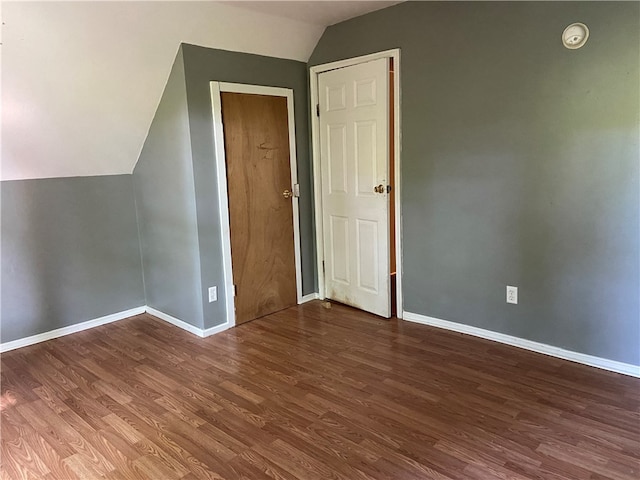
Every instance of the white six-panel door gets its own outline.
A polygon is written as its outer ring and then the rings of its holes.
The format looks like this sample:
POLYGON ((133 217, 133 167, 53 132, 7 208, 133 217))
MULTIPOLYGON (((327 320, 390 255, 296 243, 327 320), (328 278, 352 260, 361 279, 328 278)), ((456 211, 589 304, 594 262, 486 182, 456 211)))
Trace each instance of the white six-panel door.
POLYGON ((387 58, 321 73, 318 78, 319 88, 323 229, 325 281, 325 297, 386 317, 390 317, 389 226, 389 207, 387 187, 389 182, 388 111, 388 60, 387 58))

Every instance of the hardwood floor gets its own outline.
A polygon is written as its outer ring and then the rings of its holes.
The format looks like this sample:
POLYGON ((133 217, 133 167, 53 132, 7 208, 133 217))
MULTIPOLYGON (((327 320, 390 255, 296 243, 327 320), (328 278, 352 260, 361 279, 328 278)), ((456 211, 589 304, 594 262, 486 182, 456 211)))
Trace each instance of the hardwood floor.
POLYGON ((402 321, 387 321, 338 305, 326 310, 316 301, 269 316, 202 340, 146 314, 2 355, 1 479, 33 478, 54 479, 264 479, 602 479, 640 479, 640 380, 619 375, 475 338, 402 321))

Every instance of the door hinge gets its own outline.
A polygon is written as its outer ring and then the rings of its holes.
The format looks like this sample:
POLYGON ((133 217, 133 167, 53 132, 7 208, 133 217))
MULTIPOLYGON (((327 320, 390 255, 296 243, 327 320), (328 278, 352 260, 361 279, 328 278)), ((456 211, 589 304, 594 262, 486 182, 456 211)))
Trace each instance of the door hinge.
POLYGON ((322 261, 322 269, 324 275, 325 272, 325 261, 322 261))
POLYGON ((318 103, 316 106, 316 112, 318 117, 320 117, 320 107, 318 103))
POLYGON ((233 295, 234 297, 237 296, 237 288, 235 284, 233 286, 233 295))

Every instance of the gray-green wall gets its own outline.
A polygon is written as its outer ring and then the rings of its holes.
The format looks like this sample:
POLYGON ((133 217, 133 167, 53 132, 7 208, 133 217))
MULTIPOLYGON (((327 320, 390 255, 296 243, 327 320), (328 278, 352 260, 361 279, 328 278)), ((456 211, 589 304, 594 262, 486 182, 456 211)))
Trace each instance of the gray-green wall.
POLYGON ((301 188, 300 209, 302 247, 303 292, 308 293, 315 291, 315 281, 308 126, 307 65, 301 62, 207 48, 184 44, 180 48, 134 173, 136 199, 142 249, 142 258, 147 305, 200 328, 209 328, 226 322, 225 295, 215 153, 214 152, 212 111, 210 96, 210 81, 221 81, 291 88, 294 92, 298 170, 301 188), (211 286, 218 286, 218 301, 209 304, 207 290, 211 286))
POLYGON ((4 181, 0 184, 1 208, 1 259, 1 342, 4 343, 142 306, 145 302, 142 281, 138 235, 134 207, 133 187, 130 174, 110 176, 4 181))
MULTIPOLYGON (((182 44, 184 60, 196 199, 198 234, 200 253, 201 281, 204 292, 208 286, 217 285, 220 299, 224 298, 224 288, 218 194, 217 190, 213 132, 212 108, 210 97, 210 81, 218 81, 291 88, 294 94, 296 142, 299 182, 301 187, 300 208, 300 220, 303 294, 315 292, 315 266, 314 257, 311 179, 309 155, 307 65, 301 62, 182 44)), ((208 328, 222 323, 226 317, 224 301, 209 303, 206 294, 203 298, 204 326, 208 328)))
POLYGON ((313 65, 394 48, 401 48, 402 205, 404 310, 461 323, 597 356, 638 365, 640 361, 639 115, 640 3, 633 2, 408 2, 327 28, 309 62, 313 65), (584 48, 570 52, 559 41, 564 27, 578 21, 587 24, 592 35, 584 48), (519 286, 519 306, 505 304, 505 285, 519 286))
POLYGON ((182 50, 179 50, 133 174, 141 247, 147 305, 199 328, 203 328, 202 291, 200 268, 200 249, 198 243, 194 180, 182 50))

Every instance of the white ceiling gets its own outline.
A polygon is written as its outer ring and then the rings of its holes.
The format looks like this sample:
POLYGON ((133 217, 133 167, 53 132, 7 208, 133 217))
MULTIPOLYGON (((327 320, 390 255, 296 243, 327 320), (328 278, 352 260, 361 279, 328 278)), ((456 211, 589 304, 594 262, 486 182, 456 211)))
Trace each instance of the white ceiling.
POLYGON ((208 2, 165 1, 159 2, 5 2, 1 4, 2 28, 2 135, 0 179, 5 180, 131 173, 136 163, 179 45, 183 42, 223 49, 307 61, 327 24, 397 2, 208 2))
POLYGON ((326 27, 354 17, 400 3, 402 1, 369 1, 365 0, 357 1, 328 0, 312 1, 291 0, 287 1, 265 1, 234 0, 221 2, 256 11, 326 27))

